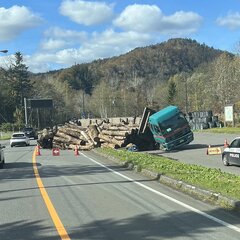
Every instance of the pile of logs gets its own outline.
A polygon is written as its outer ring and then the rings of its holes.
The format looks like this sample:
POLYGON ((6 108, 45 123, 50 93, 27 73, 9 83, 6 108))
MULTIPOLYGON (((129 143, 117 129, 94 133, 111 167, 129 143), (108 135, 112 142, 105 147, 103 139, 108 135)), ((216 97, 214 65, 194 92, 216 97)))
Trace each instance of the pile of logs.
POLYGON ((97 147, 108 147, 116 149, 118 148, 125 147, 130 143, 134 143, 134 142, 138 136, 138 124, 126 122, 122 122, 117 124, 113 124, 107 121, 108 120, 104 120, 100 123, 90 124, 87 128, 83 128, 83 127, 73 123, 66 123, 62 126, 48 131, 44 130, 42 134, 39 137, 38 142, 41 147, 45 148, 49 148, 56 147, 62 149, 75 149, 76 147, 80 150, 90 150, 97 147))

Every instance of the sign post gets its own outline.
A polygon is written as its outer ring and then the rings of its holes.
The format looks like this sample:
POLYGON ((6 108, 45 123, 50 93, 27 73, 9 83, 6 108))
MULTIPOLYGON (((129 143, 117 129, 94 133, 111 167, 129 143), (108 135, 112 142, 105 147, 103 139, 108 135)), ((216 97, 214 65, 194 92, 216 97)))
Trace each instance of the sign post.
POLYGON ((25 126, 29 125, 28 124, 28 120, 27 109, 27 100, 28 99, 24 98, 24 103, 25 117, 25 126))
POLYGON ((58 148, 53 148, 52 151, 52 155, 55 156, 60 156, 60 149, 58 148))
POLYGON ((226 122, 232 122, 232 126, 234 127, 234 105, 232 104, 233 105, 229 105, 225 106, 224 111, 225 121, 225 125, 226 127, 226 122))

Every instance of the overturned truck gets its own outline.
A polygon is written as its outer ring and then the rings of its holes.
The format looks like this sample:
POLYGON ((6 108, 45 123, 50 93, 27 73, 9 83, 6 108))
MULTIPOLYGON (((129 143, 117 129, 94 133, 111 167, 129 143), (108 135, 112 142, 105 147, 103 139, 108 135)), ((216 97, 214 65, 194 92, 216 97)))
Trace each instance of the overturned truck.
POLYGON ((114 123, 107 119, 102 120, 97 122, 93 122, 86 127, 81 126, 75 123, 66 123, 62 126, 56 127, 53 129, 44 129, 39 136, 38 140, 38 144, 43 148, 50 148, 71 149, 75 149, 76 147, 80 150, 90 150, 94 148, 101 147, 108 147, 116 149, 120 148, 127 147, 134 144, 137 145, 139 150, 149 150, 154 148, 155 142, 152 134, 150 130, 142 134, 138 133, 139 122, 135 122, 134 118, 130 118, 126 121, 119 118, 120 121, 118 123, 114 123))
POLYGON ((76 123, 65 123, 65 125, 51 129, 45 129, 39 137, 38 142, 39 145, 44 148, 48 148, 57 147, 61 149, 75 149, 76 147, 80 150, 90 150, 97 147, 124 148, 134 145, 138 151, 159 149, 170 150, 189 143, 193 140, 193 134, 186 120, 177 107, 173 106, 170 106, 157 112, 149 108, 144 109, 140 122, 136 121, 136 118, 128 118, 123 121, 120 117, 118 123, 114 123, 107 119, 103 119, 100 121, 91 122, 87 127, 82 127, 80 122, 76 123))

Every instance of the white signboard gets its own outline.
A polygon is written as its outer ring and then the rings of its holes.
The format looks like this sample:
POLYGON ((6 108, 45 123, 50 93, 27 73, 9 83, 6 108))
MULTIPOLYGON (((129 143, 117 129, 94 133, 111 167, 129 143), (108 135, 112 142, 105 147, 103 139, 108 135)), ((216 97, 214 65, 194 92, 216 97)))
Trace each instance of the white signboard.
POLYGON ((233 122, 233 105, 228 105, 230 106, 225 106, 225 121, 228 121, 233 122))

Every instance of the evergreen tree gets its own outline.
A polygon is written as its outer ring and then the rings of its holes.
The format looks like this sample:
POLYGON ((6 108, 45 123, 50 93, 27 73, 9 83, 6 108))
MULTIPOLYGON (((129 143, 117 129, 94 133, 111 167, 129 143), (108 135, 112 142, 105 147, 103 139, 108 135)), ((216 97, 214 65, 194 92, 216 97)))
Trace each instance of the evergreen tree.
POLYGON ((174 105, 174 101, 176 96, 176 83, 172 80, 170 80, 168 87, 168 102, 170 105, 174 105))
POLYGON ((28 71, 28 67, 23 63, 23 57, 21 53, 16 51, 15 56, 15 62, 11 64, 11 65, 8 71, 8 79, 10 87, 10 96, 14 99, 16 106, 23 106, 24 104, 24 98, 27 97, 31 96, 33 87, 30 80, 28 71))

